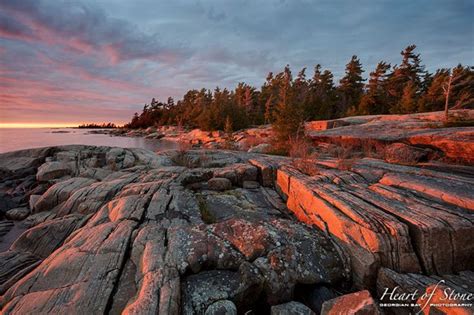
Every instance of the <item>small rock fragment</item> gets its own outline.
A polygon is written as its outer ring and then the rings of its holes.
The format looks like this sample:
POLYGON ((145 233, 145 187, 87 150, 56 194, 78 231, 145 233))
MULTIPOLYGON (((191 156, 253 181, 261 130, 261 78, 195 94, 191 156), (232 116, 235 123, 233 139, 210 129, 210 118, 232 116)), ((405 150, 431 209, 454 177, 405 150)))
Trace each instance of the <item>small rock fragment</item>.
POLYGON ((344 314, 357 314, 372 315, 376 315, 381 314, 376 303, 368 291, 365 290, 354 293, 341 296, 323 303, 321 315, 344 314))

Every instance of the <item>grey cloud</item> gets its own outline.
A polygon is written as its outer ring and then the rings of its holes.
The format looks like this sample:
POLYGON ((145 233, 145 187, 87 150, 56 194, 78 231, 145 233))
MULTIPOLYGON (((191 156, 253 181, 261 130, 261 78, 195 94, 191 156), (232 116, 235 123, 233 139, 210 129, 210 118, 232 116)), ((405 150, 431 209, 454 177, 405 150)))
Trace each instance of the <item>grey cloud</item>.
POLYGON ((189 52, 183 47, 172 47, 172 43, 162 44, 157 34, 148 34, 140 31, 134 23, 109 17, 104 11, 94 6, 75 2, 23 0, 21 1, 7 0, 0 4, 1 9, 19 19, 27 19, 39 30, 37 34, 40 38, 42 29, 52 32, 54 36, 67 42, 73 40, 82 45, 96 49, 108 48, 112 50, 119 61, 141 58, 147 58, 159 60, 170 55, 178 57, 185 57, 189 52))

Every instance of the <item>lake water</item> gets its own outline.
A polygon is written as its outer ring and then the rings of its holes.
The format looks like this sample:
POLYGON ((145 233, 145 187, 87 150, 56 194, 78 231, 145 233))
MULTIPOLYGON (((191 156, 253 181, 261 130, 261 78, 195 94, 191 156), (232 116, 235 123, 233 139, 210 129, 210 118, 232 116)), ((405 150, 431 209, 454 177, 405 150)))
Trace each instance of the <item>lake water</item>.
POLYGON ((140 138, 111 136, 103 134, 94 134, 88 133, 91 129, 76 129, 66 128, 62 129, 52 128, 37 128, 31 129, 11 128, 0 128, 0 153, 25 149, 50 146, 76 144, 103 146, 110 146, 128 148, 142 148, 155 151, 177 148, 177 143, 161 139, 148 139, 140 138))

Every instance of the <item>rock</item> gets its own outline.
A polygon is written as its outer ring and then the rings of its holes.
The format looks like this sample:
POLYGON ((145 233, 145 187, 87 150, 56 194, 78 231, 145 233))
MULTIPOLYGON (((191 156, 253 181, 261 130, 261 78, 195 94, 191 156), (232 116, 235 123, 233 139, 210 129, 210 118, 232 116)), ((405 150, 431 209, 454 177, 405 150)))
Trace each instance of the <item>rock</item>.
MULTIPOLYGON (((269 312, 272 306, 299 300, 318 314, 323 302, 352 286, 375 290, 378 286, 420 282, 422 271, 430 280, 464 278, 455 285, 468 285, 470 280, 465 271, 474 268, 473 245, 474 219, 470 199, 474 169, 468 166, 454 167, 444 163, 418 163, 416 167, 392 164, 371 158, 353 160, 350 170, 339 169, 337 159, 320 155, 314 162, 317 170, 309 176, 296 169, 288 158, 242 152, 189 150, 182 154, 191 163, 178 167, 173 159, 176 151, 155 153, 146 150, 83 146, 63 146, 49 149, 34 168, 48 159, 50 163, 65 163, 73 172, 65 176, 38 184, 34 170, 8 171, 8 178, 0 178, 0 191, 9 201, 2 204, 7 210, 24 205, 30 195, 43 194, 31 206, 36 212, 21 222, 31 227, 14 241, 7 252, 0 254, 0 279, 2 313, 54 313, 195 314, 216 313, 221 307, 232 312, 269 312), (224 182, 228 190, 210 190, 213 181, 224 182)), ((0 222, 0 231, 4 239, 12 237, 18 226, 6 220, 0 222)), ((351 124, 362 124, 369 118, 353 118, 351 124)), ((13 155, 2 161, 11 166, 13 155)), ((429 284, 419 288, 425 291, 429 284)))
POLYGON ((40 258, 33 255, 27 252, 6 251, 1 253, 0 254, 0 294, 2 294, 9 288, 18 281, 40 263, 40 258))
POLYGON ((52 186, 41 196, 40 196, 31 209, 34 209, 34 212, 38 212, 51 210, 55 207, 66 201, 74 192, 84 187, 90 186, 92 184, 97 181, 93 179, 79 177, 75 177, 70 179, 57 183, 52 186))
POLYGON ((419 148, 401 143, 393 143, 395 144, 388 145, 385 149, 385 157, 386 161, 390 163, 405 164, 411 165, 422 161, 423 160, 427 159, 428 155, 431 152, 428 150, 419 148))
POLYGON ((11 245, 10 250, 21 252, 29 252, 35 256, 43 259, 47 257, 56 249, 57 249, 70 234, 82 224, 82 216, 74 215, 70 215, 65 217, 56 219, 41 223, 26 231, 11 245))
POLYGON ((128 150, 120 148, 111 148, 106 154, 106 162, 109 167, 113 170, 117 170, 130 167, 134 165, 135 159, 134 155, 128 150))
POLYGON ((216 302, 215 302, 208 307, 205 313, 205 315, 237 315, 237 309, 235 305, 232 301, 226 300, 220 300, 216 302))
POLYGON ((229 179, 223 178, 212 178, 207 182, 208 186, 208 188, 212 190, 221 191, 228 190, 232 188, 232 183, 229 179))
POLYGON ((337 169, 337 164, 326 160, 316 175, 310 177, 292 168, 282 166, 277 172, 277 186, 282 195, 288 197, 287 206, 299 219, 315 226, 331 235, 349 254, 353 272, 353 277, 358 288, 373 288, 375 284, 375 274, 381 266, 401 272, 421 272, 422 268, 430 274, 443 273, 451 273, 472 268, 473 245, 466 241, 467 235, 474 232, 474 220, 470 196, 474 190, 468 177, 404 166, 390 164, 371 159, 363 159, 355 162, 350 171, 337 169), (451 248, 448 252, 444 248, 451 248))
MULTIPOLYGON (((403 115, 378 115, 347 117, 338 120, 337 127, 331 125, 331 121, 313 122, 306 125, 306 134, 316 142, 320 142, 361 148, 374 144, 383 147, 388 144, 395 143, 403 143, 422 148, 429 147, 442 152, 454 164, 463 163, 471 166, 474 162, 474 131, 472 127, 443 128, 440 123, 444 120, 443 112, 424 113, 403 115), (440 128, 436 128, 437 123, 440 128), (324 127, 325 122, 328 126, 324 127)), ((474 115, 474 110, 465 110, 453 111, 453 115, 463 114, 470 120, 474 115)), ((410 150, 410 154, 419 157, 420 152, 416 153, 410 150)))
POLYGON ((273 306, 271 308, 271 314, 274 315, 314 315, 317 313, 315 313, 309 308, 303 304, 298 302, 292 301, 287 303, 273 306))
POLYGON ((322 306, 324 302, 328 301, 337 297, 336 293, 327 286, 323 285, 318 285, 314 286, 303 286, 300 290, 300 292, 296 292, 295 295, 300 296, 302 302, 310 308, 317 314, 321 313, 322 306))
POLYGON ((260 187, 260 184, 258 182, 254 181, 243 181, 242 187, 245 189, 256 189, 260 187))
POLYGON ((10 231, 14 226, 14 222, 10 221, 7 221, 3 220, 1 221, 0 222, 0 237, 2 237, 10 231))
POLYGON ((20 208, 15 208, 7 211, 5 215, 8 219, 15 220, 22 220, 26 218, 30 214, 30 210, 28 208, 24 207, 20 208))
POLYGON ((238 308, 247 305, 251 305, 259 298, 263 280, 258 271, 255 267, 248 263, 243 263, 237 272, 225 270, 219 270, 203 271, 197 274, 191 275, 184 280, 183 287, 183 314, 201 314, 205 312, 209 306, 222 299, 227 299, 233 302, 238 308))
POLYGON ((17 178, 24 177, 31 174, 35 174, 35 168, 42 164, 48 155, 52 153, 53 149, 49 147, 47 148, 43 148, 22 150, 18 151, 10 152, 0 154, 0 178, 6 178, 12 176, 17 178))
POLYGON ((266 153, 270 151, 271 147, 271 145, 266 143, 262 143, 253 147, 248 150, 249 153, 266 153))
POLYGON ((52 162, 47 162, 40 166, 36 175, 37 180, 40 181, 48 181, 72 174, 73 172, 71 168, 67 163, 54 161, 52 162))
POLYGON ((379 309, 376 303, 373 299, 368 291, 366 290, 344 295, 331 300, 324 303, 322 307, 321 315, 342 314, 347 314, 374 315, 381 314, 379 309))
POLYGON ((33 210, 37 202, 40 200, 41 196, 42 195, 30 195, 29 200, 29 206, 30 210, 33 210))

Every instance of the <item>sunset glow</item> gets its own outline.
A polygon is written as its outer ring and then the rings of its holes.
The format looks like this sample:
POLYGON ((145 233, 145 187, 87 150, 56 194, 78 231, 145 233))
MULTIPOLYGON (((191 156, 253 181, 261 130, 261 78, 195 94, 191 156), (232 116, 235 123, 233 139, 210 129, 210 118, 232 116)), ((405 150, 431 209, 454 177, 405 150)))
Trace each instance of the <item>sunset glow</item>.
POLYGON ((79 125, 81 123, 0 123, 0 128, 61 128, 74 127, 79 125))
POLYGON ((426 7, 435 6, 434 1, 369 2, 355 6, 349 2, 337 4, 324 0, 315 5, 310 2, 276 1, 272 3, 244 5, 238 1, 224 4, 217 1, 209 1, 193 3, 136 1, 125 3, 108 0, 97 1, 83 0, 60 5, 53 1, 22 0, 18 1, 1 1, 0 9, 0 127, 70 126, 74 121, 119 123, 129 121, 134 112, 139 112, 152 97, 165 101, 169 95, 178 100, 188 90, 195 88, 235 87, 241 81, 257 86, 262 84, 269 71, 278 71, 288 62, 293 69, 309 68, 318 62, 332 70, 336 80, 342 76, 345 62, 354 54, 358 55, 366 69, 373 69, 381 58, 393 64, 398 62, 400 48, 415 42, 428 70, 472 63, 472 38, 469 33, 458 30, 469 29, 472 7, 468 2, 435 1, 438 11, 427 11, 426 7), (298 25, 298 27, 282 27, 282 25, 298 25))

